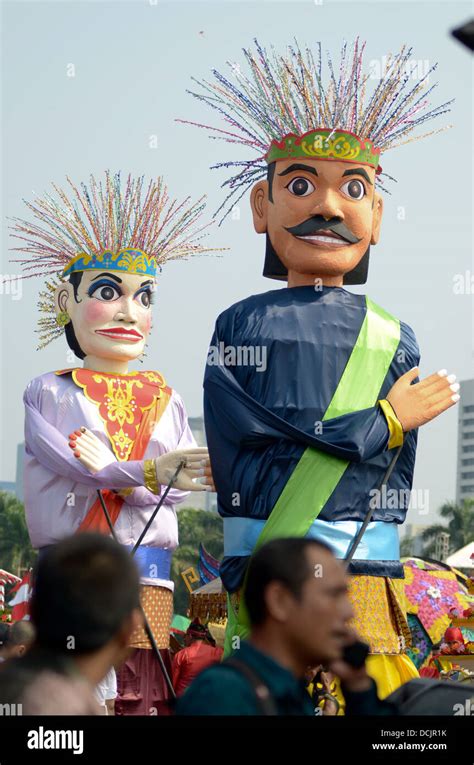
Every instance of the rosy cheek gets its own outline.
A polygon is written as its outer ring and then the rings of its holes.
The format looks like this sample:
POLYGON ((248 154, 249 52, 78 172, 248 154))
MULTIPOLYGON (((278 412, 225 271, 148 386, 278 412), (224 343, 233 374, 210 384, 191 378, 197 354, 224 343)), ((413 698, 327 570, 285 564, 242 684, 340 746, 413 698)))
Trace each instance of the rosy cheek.
POLYGON ((143 312, 138 318, 138 327, 140 331, 147 335, 149 334, 151 326, 152 318, 151 310, 146 312, 147 313, 143 312))
POLYGON ((114 307, 114 302, 98 301, 100 300, 89 299, 84 307, 83 320, 89 324, 94 325, 109 321, 112 318, 116 311, 114 307))

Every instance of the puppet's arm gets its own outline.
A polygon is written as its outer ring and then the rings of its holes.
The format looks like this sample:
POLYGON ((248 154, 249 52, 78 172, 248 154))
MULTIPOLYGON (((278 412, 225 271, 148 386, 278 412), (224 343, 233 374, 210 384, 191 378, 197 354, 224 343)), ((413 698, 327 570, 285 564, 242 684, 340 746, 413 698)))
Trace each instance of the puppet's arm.
MULTIPOLYGON (((180 464, 184 463, 180 473, 174 484, 176 488, 189 491, 197 485, 189 483, 194 479, 203 477, 203 483, 209 484, 209 491, 213 487, 209 459, 205 448, 193 448, 173 450, 156 458, 144 460, 145 485, 151 495, 151 501, 160 494, 160 485, 169 483, 180 464)), ((95 434, 83 427, 70 435, 69 445, 75 456, 93 474, 101 471, 115 459, 106 445, 95 435, 95 434)), ((122 493, 126 495, 127 489, 122 493)))
POLYGON ((200 476, 207 456, 207 449, 197 449, 170 452, 153 460, 119 462, 114 460, 104 465, 104 455, 102 455, 100 469, 92 474, 74 455, 68 445, 68 440, 50 423, 42 415, 28 387, 24 395, 25 411, 25 443, 27 451, 35 456, 42 465, 53 472, 79 483, 98 489, 112 488, 118 490, 138 486, 151 486, 159 492, 159 482, 168 483, 183 457, 187 462, 186 468, 182 468, 174 487, 189 491, 201 491, 206 489, 206 485, 194 483, 192 479, 200 476))
POLYGON ((412 370, 397 381, 388 394, 389 405, 381 404, 362 410, 314 423, 313 428, 306 431, 294 426, 265 407, 244 391, 230 371, 222 367, 212 366, 207 368, 204 385, 205 393, 206 429, 210 429, 216 436, 245 449, 263 449, 276 441, 287 440, 323 451, 341 459, 356 462, 368 461, 401 442, 400 427, 406 432, 427 422, 457 402, 459 396, 452 388, 452 377, 437 373, 414 385, 410 383, 418 374, 418 367, 412 370), (394 421, 390 427, 387 421, 387 410, 392 407, 394 421))
POLYGON ((379 401, 376 407, 320 422, 321 436, 326 443, 340 446, 359 443, 359 453, 362 461, 372 458, 382 451, 403 445, 404 434, 427 423, 452 406, 459 400, 459 384, 455 383, 455 375, 449 375, 443 370, 413 384, 419 373, 418 367, 414 367, 396 381, 385 398, 379 401))

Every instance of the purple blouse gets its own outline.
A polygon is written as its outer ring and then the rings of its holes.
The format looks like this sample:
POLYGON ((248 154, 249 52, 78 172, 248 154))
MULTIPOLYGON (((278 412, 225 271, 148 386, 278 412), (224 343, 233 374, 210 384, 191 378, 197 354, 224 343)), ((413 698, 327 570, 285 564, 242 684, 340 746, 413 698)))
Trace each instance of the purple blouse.
MULTIPOLYGON (((150 438, 143 461, 114 462, 92 475, 74 456, 68 444, 70 433, 82 426, 87 427, 110 448, 110 443, 96 405, 89 401, 70 375, 57 375, 53 372, 41 375, 30 382, 24 393, 25 413, 25 442, 24 491, 27 522, 33 547, 39 548, 53 543, 75 532, 97 498, 97 489, 122 489, 134 487, 132 492, 126 498, 114 527, 120 543, 133 546, 160 498, 144 487, 143 464, 145 459, 155 458, 170 451, 195 447, 196 443, 189 426, 183 400, 174 390, 168 403, 150 438)), ((178 544, 178 527, 175 507, 190 493, 172 488, 143 541, 143 545, 173 551, 178 544)), ((173 588, 173 583, 168 579, 149 579, 142 577, 142 583, 173 588)))

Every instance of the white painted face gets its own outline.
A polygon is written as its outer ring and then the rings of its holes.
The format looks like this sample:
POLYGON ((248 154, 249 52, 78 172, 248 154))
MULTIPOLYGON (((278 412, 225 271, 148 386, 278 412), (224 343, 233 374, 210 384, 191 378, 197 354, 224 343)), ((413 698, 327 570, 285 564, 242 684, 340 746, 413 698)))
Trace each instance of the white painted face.
POLYGON ((90 270, 82 273, 82 277, 75 296, 73 285, 69 283, 61 284, 56 291, 56 310, 68 311, 78 343, 86 356, 121 361, 131 361, 137 358, 143 353, 150 330, 152 314, 151 310, 152 296, 155 286, 155 281, 151 276, 131 274, 120 272, 90 270))

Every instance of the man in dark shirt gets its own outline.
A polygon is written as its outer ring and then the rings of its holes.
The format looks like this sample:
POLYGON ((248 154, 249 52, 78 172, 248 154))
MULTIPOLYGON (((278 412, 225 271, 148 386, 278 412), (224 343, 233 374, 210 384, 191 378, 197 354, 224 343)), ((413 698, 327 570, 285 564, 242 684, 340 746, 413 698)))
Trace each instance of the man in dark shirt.
POLYGON ((83 533, 64 539, 48 548, 40 559, 35 572, 31 611, 31 620, 36 632, 35 644, 22 656, 9 659, 0 665, 0 704, 20 708, 23 715, 99 715, 101 711, 94 695, 94 689, 113 665, 122 663, 129 652, 129 640, 135 629, 142 626, 139 596, 139 573, 135 562, 125 547, 103 534, 83 533))
POLYGON ((250 640, 234 639, 234 653, 228 660, 203 671, 177 702, 177 715, 315 715, 315 708, 305 687, 304 675, 308 667, 323 664, 340 677, 346 704, 346 714, 392 714, 396 711, 392 704, 378 700, 374 681, 368 676, 364 666, 355 669, 342 659, 344 647, 357 638, 347 625, 353 614, 347 595, 347 580, 343 567, 325 544, 309 538, 276 539, 263 546, 251 559, 245 591, 245 602, 251 627, 250 640))

